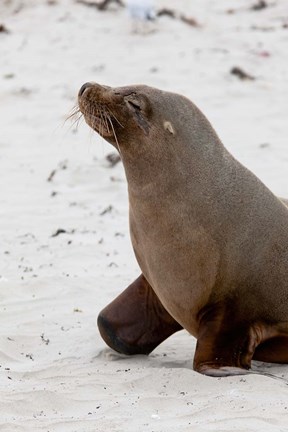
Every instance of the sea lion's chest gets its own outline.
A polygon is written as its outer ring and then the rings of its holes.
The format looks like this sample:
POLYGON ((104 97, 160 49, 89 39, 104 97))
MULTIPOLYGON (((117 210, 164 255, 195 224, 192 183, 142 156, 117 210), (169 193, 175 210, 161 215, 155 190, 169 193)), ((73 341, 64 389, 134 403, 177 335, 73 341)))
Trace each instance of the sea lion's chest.
POLYGON ((196 316, 199 310, 207 304, 216 279, 219 257, 216 247, 212 240, 202 227, 189 219, 183 210, 181 215, 176 206, 173 211, 163 208, 157 212, 152 210, 148 214, 140 209, 130 207, 130 231, 132 243, 138 263, 144 275, 151 285, 161 302, 171 315, 185 328, 192 334, 196 334, 197 325, 196 316))

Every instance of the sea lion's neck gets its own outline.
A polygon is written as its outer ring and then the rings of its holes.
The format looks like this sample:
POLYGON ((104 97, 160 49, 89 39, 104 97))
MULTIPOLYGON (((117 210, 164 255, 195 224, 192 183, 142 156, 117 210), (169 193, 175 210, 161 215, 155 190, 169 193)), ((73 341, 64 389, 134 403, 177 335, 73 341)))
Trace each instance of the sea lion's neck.
POLYGON ((169 151, 162 149, 152 154, 143 152, 141 155, 132 152, 128 154, 123 153, 122 158, 128 184, 129 195, 136 197, 138 201, 142 199, 147 200, 156 198, 160 201, 167 198, 170 193, 178 188, 184 191, 194 187, 198 184, 207 185, 207 188, 217 184, 223 174, 223 159, 224 161, 224 167, 232 158, 220 141, 216 143, 207 150, 202 143, 196 148, 192 146, 184 148, 170 148, 169 151))

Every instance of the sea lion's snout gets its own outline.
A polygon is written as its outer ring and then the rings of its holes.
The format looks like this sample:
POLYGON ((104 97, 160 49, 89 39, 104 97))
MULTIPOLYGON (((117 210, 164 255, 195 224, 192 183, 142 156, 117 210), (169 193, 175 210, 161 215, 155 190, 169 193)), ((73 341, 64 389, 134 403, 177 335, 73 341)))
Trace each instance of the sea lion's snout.
POLYGON ((84 93, 86 89, 92 86, 93 86, 93 84, 89 82, 86 82, 86 83, 82 85, 79 91, 78 96, 81 97, 84 93))
POLYGON ((78 93, 78 101, 79 109, 83 115, 86 122, 89 126, 103 137, 105 138, 117 142, 117 130, 120 123, 117 116, 114 113, 113 102, 113 98, 111 95, 110 87, 100 85, 94 82, 86 82, 81 87, 78 93))
POLYGON ((78 97, 81 98, 84 94, 87 89, 93 89, 94 93, 101 97, 105 94, 111 89, 110 87, 106 86, 93 82, 87 82, 83 84, 78 93, 78 97))
POLYGON ((149 122, 149 116, 151 112, 150 102, 148 97, 137 86, 117 88, 113 88, 93 82, 87 82, 83 84, 78 93, 78 103, 79 109, 83 115, 86 122, 92 129, 98 133, 114 146, 119 147, 119 142, 126 142, 137 134, 140 128, 144 136, 148 136, 150 131, 151 126, 149 122))

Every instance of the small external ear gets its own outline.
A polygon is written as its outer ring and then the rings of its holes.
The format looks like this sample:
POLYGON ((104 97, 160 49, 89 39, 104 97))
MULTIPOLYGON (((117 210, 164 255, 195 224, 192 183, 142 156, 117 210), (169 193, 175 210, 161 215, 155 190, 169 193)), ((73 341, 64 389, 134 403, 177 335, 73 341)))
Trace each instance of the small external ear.
POLYGON ((164 121, 163 125, 165 130, 169 131, 170 134, 175 135, 175 132, 173 127, 170 121, 164 121))

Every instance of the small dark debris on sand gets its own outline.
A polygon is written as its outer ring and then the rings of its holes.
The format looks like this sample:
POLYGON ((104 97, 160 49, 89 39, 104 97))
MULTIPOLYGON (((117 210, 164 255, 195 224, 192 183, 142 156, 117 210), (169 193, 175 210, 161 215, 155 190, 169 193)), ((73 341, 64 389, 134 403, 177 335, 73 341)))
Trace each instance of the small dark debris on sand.
POLYGON ((0 24, 0 33, 4 33, 9 34, 10 32, 4 24, 0 24))
POLYGON ((159 17, 163 16, 167 16, 171 18, 176 18, 176 12, 170 9, 164 8, 159 10, 158 10, 156 14, 159 17))
POLYGON ((62 161, 59 163, 57 168, 52 170, 47 179, 48 182, 53 182, 51 181, 55 178, 54 177, 58 171, 62 170, 66 170, 67 168, 67 161, 62 161))
POLYGON ((44 333, 41 334, 41 339, 44 344, 45 342, 45 345, 47 345, 51 342, 50 341, 49 339, 44 337, 44 333))
POLYGON ((70 230, 68 231, 64 229, 60 228, 56 230, 55 233, 52 234, 51 237, 56 237, 62 234, 73 234, 75 233, 75 229, 70 230))
POLYGON ((110 205, 108 207, 103 210, 100 214, 100 216, 102 216, 108 213, 111 213, 113 209, 113 207, 114 206, 110 205))
POLYGON ((199 22, 198 24, 197 20, 192 17, 188 17, 183 14, 180 14, 178 13, 174 10, 166 8, 162 8, 157 11, 156 14, 157 17, 167 16, 173 19, 178 19, 183 22, 191 26, 196 27, 200 27, 199 22))
POLYGON ((56 169, 54 170, 52 170, 47 179, 48 182, 51 182, 53 179, 57 171, 56 169))
POLYGON ((110 167, 114 167, 115 165, 121 161, 121 160, 120 156, 116 153, 111 153, 106 156, 106 160, 109 162, 110 166, 110 167))
POLYGON ((3 78, 6 79, 11 79, 15 78, 15 74, 13 73, 8 73, 4 75, 3 78))
POLYGON ((29 353, 27 355, 26 353, 26 358, 28 358, 33 361, 34 361, 34 359, 33 354, 29 353))
POLYGON ((269 148, 270 146, 270 144, 266 142, 264 143, 259 144, 259 147, 262 149, 269 148))
POLYGON ((275 27, 271 26, 263 26, 253 25, 252 27, 251 25, 251 30, 257 31, 268 32, 275 31, 275 27))
POLYGON ((104 11, 108 9, 108 8, 111 3, 115 3, 121 7, 124 7, 124 5, 122 1, 120 0, 106 0, 95 2, 96 1, 77 0, 77 3, 79 3, 89 7, 94 7, 100 11, 104 11))
POLYGON ((187 17, 183 15, 180 15, 180 20, 186 24, 187 24, 193 27, 200 27, 199 22, 198 24, 197 20, 192 17, 187 17))
POLYGON ((61 234, 67 233, 68 232, 64 229, 60 229, 62 228, 58 229, 57 228, 56 232, 51 235, 51 237, 56 237, 60 235, 61 234))
POLYGON ((268 7, 268 6, 267 2, 263 0, 259 0, 258 2, 253 5, 252 4, 251 10, 257 11, 262 10, 268 7))
POLYGON ((233 75, 237 76, 239 79, 244 80, 255 80, 255 77, 251 76, 253 75, 250 75, 244 71, 239 67, 233 67, 230 72, 233 75))

